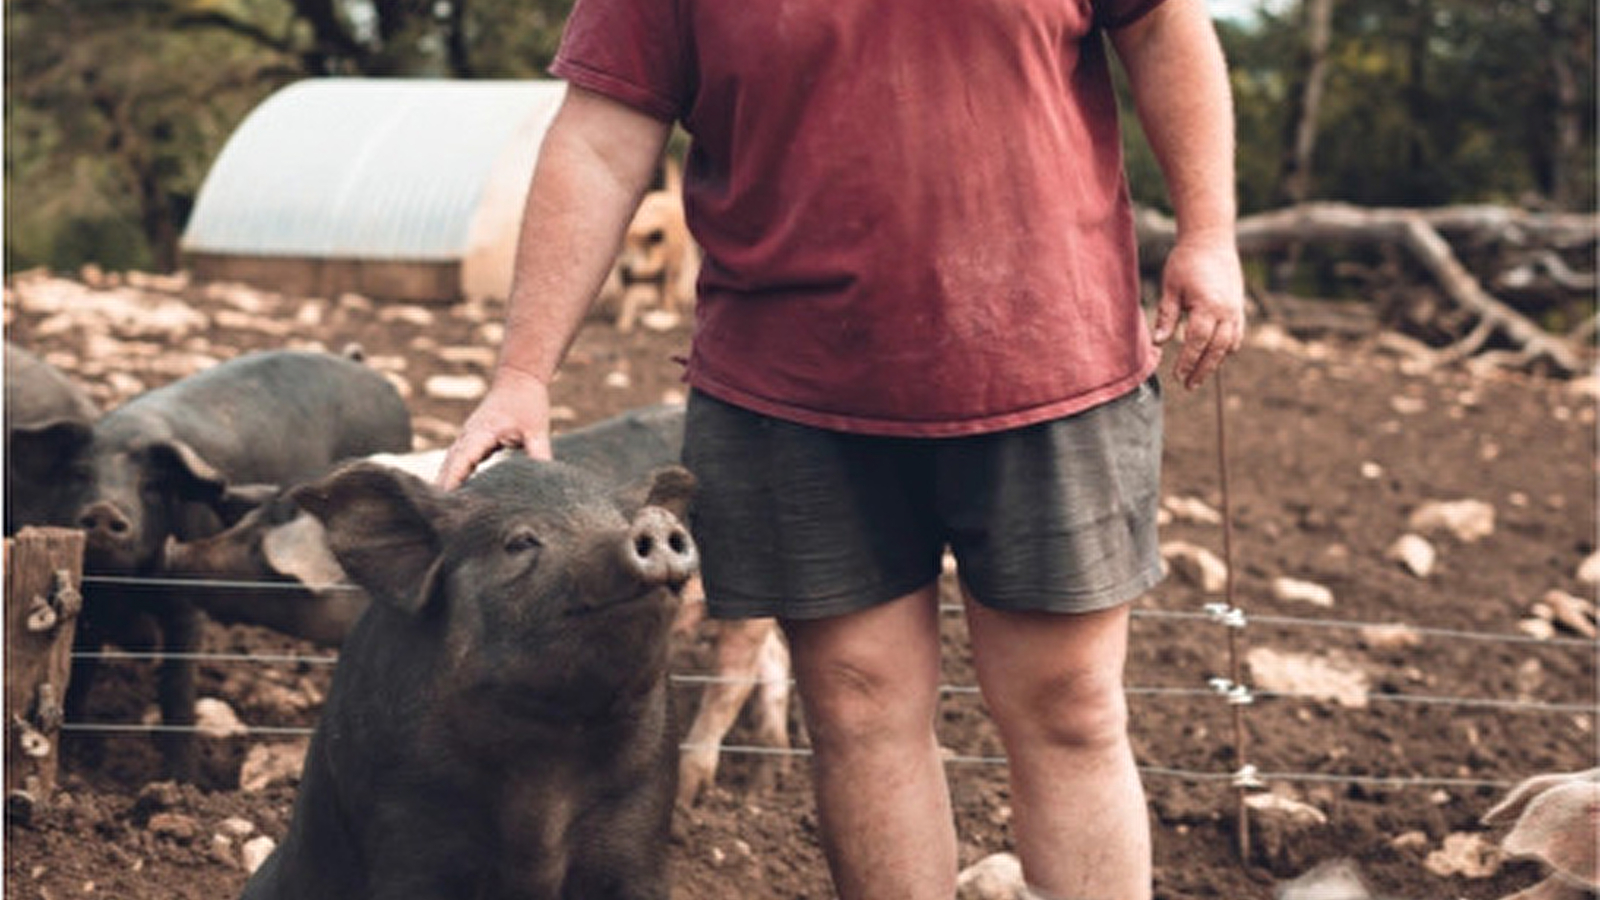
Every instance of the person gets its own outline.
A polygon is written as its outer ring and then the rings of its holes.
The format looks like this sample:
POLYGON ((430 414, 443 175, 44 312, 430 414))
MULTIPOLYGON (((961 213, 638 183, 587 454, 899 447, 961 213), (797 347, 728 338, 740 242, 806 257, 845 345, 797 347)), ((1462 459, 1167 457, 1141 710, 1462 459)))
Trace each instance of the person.
POLYGON ((447 454, 439 484, 452 487, 497 446, 549 457, 550 382, 612 263, 631 212, 649 186, 675 122, 690 134, 682 188, 689 225, 704 254, 685 378, 689 386, 684 462, 700 483, 691 519, 713 616, 778 616, 790 644, 809 737, 822 846, 840 898, 949 898, 954 895, 958 845, 935 726, 941 664, 937 581, 946 547, 955 557, 978 684, 1007 753, 1014 846, 1036 897, 1093 900, 1149 898, 1152 869, 1148 814, 1130 742, 1122 683, 1130 603, 1161 578, 1155 528, 1161 446, 1160 345, 1181 334, 1173 377, 1191 390, 1206 380, 1243 340, 1243 283, 1235 241, 1232 111, 1224 59, 1203 0, 779 0, 577 0, 552 69, 569 90, 545 137, 529 189, 502 345, 490 387, 447 454), (1140 304, 1134 234, 1110 71, 1113 53, 1127 74, 1139 120, 1161 168, 1178 226, 1152 325, 1140 304))

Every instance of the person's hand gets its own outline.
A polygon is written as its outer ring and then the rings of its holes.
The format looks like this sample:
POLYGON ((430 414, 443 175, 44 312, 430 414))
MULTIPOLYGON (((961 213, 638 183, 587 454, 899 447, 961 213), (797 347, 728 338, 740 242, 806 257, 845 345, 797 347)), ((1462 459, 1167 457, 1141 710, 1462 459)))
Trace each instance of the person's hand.
POLYGON ((550 460, 552 453, 549 432, 550 403, 547 385, 535 377, 509 369, 502 369, 497 372, 489 390, 463 425, 461 432, 447 452, 436 479, 436 485, 447 491, 462 483, 483 460, 499 448, 521 447, 528 456, 550 460))
POLYGON ((1182 319, 1181 349, 1172 371, 1185 388, 1197 388, 1222 364, 1226 357, 1241 348, 1245 330, 1243 275, 1237 250, 1231 235, 1223 238, 1179 240, 1164 266, 1162 295, 1157 307, 1153 338, 1157 344, 1165 344, 1176 332, 1182 319))

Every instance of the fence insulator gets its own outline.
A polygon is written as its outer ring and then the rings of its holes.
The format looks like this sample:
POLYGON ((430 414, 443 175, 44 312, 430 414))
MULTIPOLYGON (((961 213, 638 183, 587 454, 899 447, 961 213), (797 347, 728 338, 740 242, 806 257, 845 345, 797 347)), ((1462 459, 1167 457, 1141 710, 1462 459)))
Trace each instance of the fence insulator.
POLYGON ((1246 764, 1231 776, 1231 786, 1240 790, 1263 790, 1267 788, 1267 784, 1259 776, 1259 772, 1256 766, 1252 764, 1246 764))
POLYGON ((1230 705, 1243 706, 1253 704, 1255 698, 1248 685, 1236 684, 1228 678, 1220 677, 1209 678, 1208 683, 1215 692, 1225 697, 1230 705))
POLYGON ((49 756, 53 746, 51 739, 32 724, 20 716, 13 716, 12 722, 17 738, 18 749, 27 757, 41 759, 49 756))
POLYGON ((1204 609, 1212 620, 1227 627, 1237 629, 1244 629, 1248 623, 1244 610, 1238 607, 1222 602, 1205 603, 1204 609))
POLYGON ((35 595, 30 602, 26 619, 26 629, 33 633, 42 633, 51 631, 55 628, 60 618, 54 605, 45 597, 41 595, 35 595))

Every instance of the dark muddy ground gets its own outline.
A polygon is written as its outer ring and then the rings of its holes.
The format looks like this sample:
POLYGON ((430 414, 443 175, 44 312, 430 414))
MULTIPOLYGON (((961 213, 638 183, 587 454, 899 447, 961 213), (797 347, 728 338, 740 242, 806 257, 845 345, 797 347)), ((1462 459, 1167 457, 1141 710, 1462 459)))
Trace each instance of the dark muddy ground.
MULTIPOLYGON (((1208 677, 1228 674, 1226 630, 1193 615, 1211 598, 1176 574, 1139 604, 1129 669, 1136 750, 1146 772, 1157 852, 1156 896, 1165 900, 1270 898, 1273 884, 1333 858, 1353 859, 1378 894, 1412 900, 1497 898, 1538 878, 1534 863, 1504 862, 1488 877, 1436 874, 1445 839, 1496 841, 1477 821, 1505 788, 1526 775, 1596 766, 1594 645, 1471 639, 1448 631, 1518 637, 1532 606, 1551 589, 1592 597, 1576 572, 1595 547, 1595 398, 1561 381, 1420 370, 1367 344, 1271 346, 1258 340, 1229 365, 1226 381, 1239 604, 1255 617, 1242 634, 1242 650, 1305 654, 1366 676, 1364 708, 1309 698, 1263 698, 1244 710, 1248 755, 1275 791, 1317 808, 1327 823, 1297 828, 1255 817, 1252 859, 1241 862, 1234 848, 1235 796, 1225 777, 1237 767, 1229 705, 1205 692, 1208 677), (1494 533, 1472 543, 1433 534, 1438 564, 1422 579, 1385 556, 1421 503, 1471 498, 1494 506, 1494 533), (1407 623, 1435 630, 1398 646, 1329 622, 1407 623), (1274 597, 1273 580, 1283 576, 1319 583, 1334 596, 1329 608, 1274 597), (1512 701, 1510 706, 1444 702, 1441 698, 1512 701)), ((443 444, 472 404, 428 391, 431 376, 484 374, 499 309, 462 306, 400 310, 355 300, 334 302, 144 281, 140 289, 29 277, 7 286, 7 337, 48 355, 109 405, 208 363, 252 348, 317 343, 335 350, 354 340, 406 385, 422 445, 443 444)), ((29 825, 6 825, 4 889, 9 897, 223 898, 235 895, 245 879, 239 852, 251 836, 281 837, 294 794, 292 781, 249 792, 239 786, 248 753, 286 740, 251 736, 206 740, 202 782, 181 788, 155 784, 156 758, 143 735, 67 736, 62 795, 29 825)), ((713 795, 676 818, 672 897, 693 900, 829 897, 802 759, 769 790, 752 789, 758 757, 729 755, 713 795)), ((622 333, 600 320, 584 328, 554 392, 569 427, 681 393, 677 362, 688 342, 687 325, 622 333)), ((953 692, 941 716, 965 864, 1008 847, 1008 799, 998 742, 978 699, 953 692)), ((202 665, 202 694, 223 700, 251 725, 311 726, 328 666, 217 661, 202 665)), ((1213 395, 1169 389, 1165 494, 1220 505, 1213 395)), ((94 721, 137 723, 153 702, 148 666, 117 662, 93 701, 94 721)), ((313 646, 253 628, 209 626, 204 643, 211 652, 327 654, 313 646)), ((973 684, 960 617, 946 617, 946 682, 973 684)), ((1221 529, 1178 518, 1164 535, 1222 552, 1221 529)), ((675 672, 703 672, 709 649, 704 638, 683 641, 675 672)), ((676 688, 680 709, 692 710, 698 686, 676 688)))

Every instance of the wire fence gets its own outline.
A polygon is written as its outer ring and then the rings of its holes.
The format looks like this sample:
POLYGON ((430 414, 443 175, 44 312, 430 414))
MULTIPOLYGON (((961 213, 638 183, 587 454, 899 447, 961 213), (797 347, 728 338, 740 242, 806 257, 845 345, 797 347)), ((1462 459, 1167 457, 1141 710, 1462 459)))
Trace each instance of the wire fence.
MULTIPOLYGON (((213 652, 167 653, 156 651, 75 651, 71 656, 74 660, 158 662, 166 660, 224 664, 268 664, 322 667, 337 665, 337 655, 313 655, 213 652)), ((1581 714, 1600 711, 1596 704, 1567 703, 1396 693, 1368 692, 1361 697, 1365 702, 1447 706, 1494 710, 1581 714)), ((1231 686, 1219 683, 1209 688, 1191 688, 1171 686, 1128 686, 1123 691, 1130 697, 1157 697, 1211 698, 1231 686)), ((701 673, 673 673, 668 676, 671 683, 682 685, 761 685, 770 683, 769 679, 701 673)), ((1252 700, 1271 699, 1320 701, 1328 699, 1328 695, 1312 691, 1253 690, 1249 694, 1252 700)), ((939 694, 981 696, 981 689, 975 685, 946 684, 938 687, 939 694)), ((784 679, 792 687, 794 679, 784 679)))
MULTIPOLYGON (((1280 630, 1328 630, 1370 634, 1402 632, 1419 638, 1600 652, 1600 642, 1581 638, 1546 637, 1421 626, 1404 622, 1377 622, 1253 614, 1222 604, 1211 604, 1199 611, 1138 609, 1131 612, 1135 621, 1199 623, 1240 631, 1256 627, 1280 630)), ((1390 789, 1433 788, 1506 788, 1512 783, 1501 779, 1426 775, 1349 774, 1301 771, 1261 771, 1249 763, 1232 772, 1143 764, 1139 769, 1145 777, 1255 788, 1270 782, 1351 785, 1390 789)), ((1490 697, 1471 697, 1374 691, 1359 696, 1365 705, 1390 704, 1529 714, 1600 716, 1600 702, 1576 703, 1490 697)), ((74 660, 149 662, 174 660, 221 665, 268 665, 315 668, 336 666, 336 653, 191 652, 173 654, 154 650, 108 650, 72 653, 74 660)), ((1132 685, 1125 688, 1127 696, 1139 698, 1217 701, 1240 707, 1262 701, 1325 702, 1331 697, 1315 691, 1263 690, 1220 677, 1208 677, 1204 686, 1132 685)), ((121 735, 191 733, 210 737, 276 739, 310 737, 313 727, 242 724, 226 733, 196 725, 70 721, 62 725, 62 732, 90 735, 121 735)), ((257 591, 304 591, 297 585, 276 582, 84 576, 83 584, 160 589, 212 589, 257 591)), ((761 686, 766 679, 709 672, 673 672, 667 677, 674 686, 703 688, 716 685, 761 686)), ((810 750, 723 742, 716 747, 721 754, 756 757, 806 758, 810 750)), ((948 765, 1005 767, 1008 761, 1001 755, 948 753, 944 759, 948 765)), ((939 686, 941 695, 982 697, 977 685, 947 684, 939 686)), ((960 604, 942 604, 941 612, 960 613, 960 604)), ((679 748, 686 752, 706 747, 685 743, 679 748)))
MULTIPOLYGON (((1594 640, 1559 636, 1539 637, 1523 634, 1472 631, 1425 626, 1402 622, 1379 622, 1257 614, 1249 614, 1247 624, 1285 628, 1310 628, 1369 633, 1401 629, 1420 638, 1435 638, 1505 644, 1526 644, 1547 647, 1573 647, 1593 649, 1598 645, 1594 640)), ((96 585, 147 588, 207 589, 305 594, 305 587, 295 582, 269 582, 190 578, 162 578, 142 576, 103 576, 85 575, 81 581, 86 587, 96 585)), ((1153 609, 1133 609, 1130 614, 1134 620, 1191 622, 1217 620, 1215 612, 1153 609)), ((359 587, 347 584, 320 586, 317 591, 361 591, 359 587)), ((942 613, 962 613, 965 607, 955 603, 944 603, 939 606, 942 613)))
MULTIPOLYGON (((1492 788, 1509 788, 1513 783, 1505 780, 1456 777, 1406 776, 1372 776, 1301 772, 1252 772, 1248 775, 1262 781, 1338 784, 1400 789, 1425 787, 1492 788)), ((71 733, 121 735, 186 734, 225 738, 247 736, 243 734, 215 734, 196 726, 114 723, 69 723, 62 725, 62 731, 71 733)), ((681 743, 678 749, 683 752, 713 747, 723 754, 759 757, 809 758, 813 752, 806 748, 721 743, 716 745, 681 743)), ((1139 765, 1141 775, 1200 783, 1210 782, 1234 785, 1241 779, 1238 773, 1194 770, 1152 765, 1139 765)), ((247 734, 262 738, 307 738, 314 734, 314 728, 303 726, 248 726, 247 734)), ((947 765, 1006 767, 1010 761, 1003 755, 979 755, 947 754, 942 759, 947 765)))

